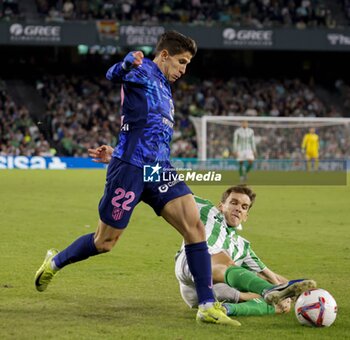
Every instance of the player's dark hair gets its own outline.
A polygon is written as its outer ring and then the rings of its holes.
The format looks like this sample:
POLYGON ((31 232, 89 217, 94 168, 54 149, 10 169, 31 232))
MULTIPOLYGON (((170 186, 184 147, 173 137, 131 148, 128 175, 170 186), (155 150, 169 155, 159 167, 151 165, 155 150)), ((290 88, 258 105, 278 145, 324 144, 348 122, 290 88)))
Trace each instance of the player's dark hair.
POLYGON ((233 186, 227 189, 222 195, 221 199, 221 203, 225 203, 225 202, 232 192, 237 193, 243 194, 247 195, 250 199, 251 203, 249 207, 249 209, 252 207, 256 197, 256 195, 251 188, 244 184, 240 184, 240 185, 233 186))
POLYGON ((156 47, 155 54, 158 55, 162 50, 166 49, 169 53, 172 56, 186 52, 190 52, 192 56, 196 56, 195 55, 197 51, 197 46, 194 40, 176 31, 167 31, 161 35, 158 42, 156 47))

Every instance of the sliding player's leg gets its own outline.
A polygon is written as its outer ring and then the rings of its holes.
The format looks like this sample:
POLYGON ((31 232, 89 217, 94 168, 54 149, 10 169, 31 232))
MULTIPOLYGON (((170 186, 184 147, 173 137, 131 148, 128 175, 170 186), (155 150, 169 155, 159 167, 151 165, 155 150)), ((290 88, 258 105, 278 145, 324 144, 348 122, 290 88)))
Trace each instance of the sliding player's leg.
POLYGON ((225 271, 224 280, 228 285, 237 289, 240 291, 253 292, 263 296, 264 300, 269 304, 277 304, 283 300, 292 297, 298 296, 304 291, 316 288, 316 282, 308 279, 302 279, 292 280, 286 283, 278 285, 273 285, 257 276, 255 273, 249 271, 244 268, 235 266, 231 266, 225 271))
POLYGON ((256 299, 249 300, 245 302, 239 303, 229 303, 225 302, 223 305, 227 310, 227 316, 260 316, 267 315, 276 314, 276 307, 268 304, 261 298, 254 298, 256 299))
MULTIPOLYGON (((222 305, 226 308, 227 315, 232 316, 264 315, 285 312, 289 311, 290 303, 285 306, 284 304, 273 306, 267 305, 259 294, 247 292, 241 292, 236 289, 229 286, 225 283, 219 282, 214 284, 213 289, 214 295, 217 301, 226 302, 222 305)), ((177 254, 175 265, 175 275, 179 283, 181 297, 190 308, 196 308, 198 305, 198 299, 197 294, 193 280, 193 276, 189 270, 185 254, 183 250, 177 254)), ((223 253, 219 253, 218 256, 212 256, 213 274, 213 278, 217 280, 220 266, 224 273, 227 267, 227 266, 219 264, 219 261, 225 261, 227 255, 223 253)))
MULTIPOLYGON (((222 302, 228 316, 260 316, 265 315, 285 313, 289 311, 290 305, 291 304, 284 306, 283 301, 281 304, 274 306, 268 304, 258 295, 254 293, 242 293, 224 283, 217 283, 213 285, 214 296, 218 301, 222 302)), ((187 283, 179 282, 181 296, 187 305, 191 308, 198 308, 198 299, 195 287, 192 281, 187 283)))
MULTIPOLYGON (((228 302, 236 304, 241 301, 242 295, 247 295, 242 299, 249 299, 248 295, 250 295, 250 300, 259 295, 252 293, 253 294, 247 293, 241 293, 237 290, 231 287, 224 283, 218 283, 213 285, 213 290, 215 299, 220 302, 228 302)), ((184 282, 179 281, 180 294, 185 303, 191 308, 198 308, 198 298, 195 286, 193 281, 188 282, 184 283, 184 282)), ((192 280, 194 278, 191 276, 192 280)))
MULTIPOLYGON (((277 314, 281 314, 288 313, 291 307, 291 303, 290 299, 286 299, 282 301, 276 305, 270 305, 265 302, 263 298, 259 297, 259 298, 250 299, 245 302, 239 303, 232 303, 226 302, 222 305, 227 309, 227 316, 259 316, 277 314)), ((250 295, 252 293, 241 293, 241 295, 246 294, 250 295)))

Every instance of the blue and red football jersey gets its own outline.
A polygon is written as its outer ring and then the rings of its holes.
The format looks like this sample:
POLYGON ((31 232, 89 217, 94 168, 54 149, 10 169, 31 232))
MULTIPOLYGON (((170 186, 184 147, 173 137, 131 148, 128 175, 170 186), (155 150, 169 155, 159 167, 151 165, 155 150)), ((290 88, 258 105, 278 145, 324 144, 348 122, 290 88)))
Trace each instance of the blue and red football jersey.
POLYGON ((114 65, 107 71, 106 78, 112 81, 122 83, 122 124, 118 143, 113 152, 113 156, 127 162, 139 167, 143 167, 143 165, 159 163, 163 167, 169 165, 170 151, 170 142, 173 134, 174 116, 174 108, 170 84, 162 72, 154 62, 148 59, 144 58, 142 64, 128 72, 122 68, 122 61, 114 65))

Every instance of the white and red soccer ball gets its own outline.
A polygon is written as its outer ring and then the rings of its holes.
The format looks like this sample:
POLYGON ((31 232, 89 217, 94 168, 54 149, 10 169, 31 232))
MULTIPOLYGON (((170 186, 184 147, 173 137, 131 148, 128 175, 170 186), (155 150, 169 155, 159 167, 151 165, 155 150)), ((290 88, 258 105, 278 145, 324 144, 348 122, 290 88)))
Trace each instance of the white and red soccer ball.
POLYGON ((300 324, 315 327, 328 327, 333 324, 336 318, 337 314, 337 305, 335 300, 330 293, 325 290, 321 289, 314 289, 303 293, 299 296, 295 304, 295 313, 298 320, 300 324))

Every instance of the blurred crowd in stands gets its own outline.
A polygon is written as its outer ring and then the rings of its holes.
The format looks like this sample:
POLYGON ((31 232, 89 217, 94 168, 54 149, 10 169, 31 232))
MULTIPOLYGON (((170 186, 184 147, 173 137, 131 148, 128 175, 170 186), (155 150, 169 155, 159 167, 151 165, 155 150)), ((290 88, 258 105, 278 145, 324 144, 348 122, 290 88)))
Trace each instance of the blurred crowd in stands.
POLYGON ((11 20, 25 19, 24 18, 20 11, 19 6, 19 0, 0 0, 0 19, 8 21, 11 20))
POLYGON ((47 77, 37 83, 37 88, 47 103, 47 110, 44 123, 47 128, 50 137, 57 146, 59 152, 69 156, 87 156, 87 149, 91 147, 96 147, 103 144, 115 145, 120 127, 120 118, 119 114, 120 104, 120 86, 114 86, 111 82, 104 78, 92 79, 87 79, 80 77, 55 76, 47 77))
MULTIPOLYGON (((100 0, 36 0, 37 13, 42 19, 58 22, 68 20, 89 20, 93 19, 114 20, 128 22, 154 24, 170 22, 187 23, 198 25, 227 25, 253 27, 259 28, 276 26, 304 28, 308 27, 325 26, 331 28, 336 26, 334 16, 324 0, 218 0, 214 1, 208 0, 108 0, 104 1, 100 0)), ((6 19, 18 18, 20 14, 20 0, 2 0, 2 17, 6 19)), ((343 0, 345 4, 338 3, 339 11, 345 10, 349 15, 349 0, 343 0)))
POLYGON ((51 148, 49 143, 45 137, 40 131, 37 124, 32 119, 27 107, 23 106, 18 106, 7 92, 3 82, 1 82, 0 87, 0 156, 10 155, 15 156, 21 155, 24 156, 52 156, 56 153, 55 149, 51 148))
POLYGON ((327 107, 325 103, 321 101, 311 87, 303 83, 298 79, 285 80, 269 79, 271 80, 240 78, 233 78, 228 80, 218 79, 207 80, 190 85, 185 82, 181 81, 176 86, 175 96, 178 95, 177 101, 181 111, 188 110, 189 114, 196 116, 207 115, 222 115, 275 116, 315 117, 330 116, 342 116, 332 108, 327 107))
MULTIPOLYGON (((120 126, 120 89, 102 77, 93 78, 63 75, 59 76, 47 76, 37 82, 36 87, 46 104, 46 112, 41 122, 34 121, 27 107, 16 103, 7 91, 4 83, 0 82, 0 155, 33 155, 48 156, 52 155, 87 156, 87 148, 103 144, 116 145, 120 126)), ((268 27, 296 27, 300 28, 320 26, 332 27, 336 25, 331 12, 324 0, 127 0, 120 1, 114 0, 35 0, 37 14, 43 19, 49 21, 104 19, 153 24, 168 22, 176 22, 200 25, 226 24, 235 26, 268 27)), ((336 82, 335 87, 342 102, 342 112, 330 104, 310 86, 297 79, 286 80, 268 79, 232 78, 228 80, 216 79, 180 81, 174 85, 173 92, 176 109, 176 117, 172 147, 172 157, 196 157, 198 148, 196 131, 190 118, 206 115, 234 116, 313 117, 338 117, 350 111, 350 86, 340 79, 336 82)), ((259 156, 265 158, 301 157, 300 142, 304 130, 271 130, 258 134, 259 156)), ((350 133, 346 137, 343 126, 320 131, 322 157, 348 154, 350 133)), ((232 157, 232 128, 213 125, 208 142, 209 157, 232 157)), ((25 19, 21 10, 24 0, 0 0, 0 19, 6 20, 25 19)), ((336 5, 350 18, 350 0, 337 0, 336 5)))
MULTIPOLYGON (((204 115, 239 116, 310 117, 338 117, 342 115, 333 107, 327 107, 325 103, 318 98, 312 89, 298 79, 281 81, 276 79, 270 80, 239 78, 233 78, 227 81, 214 79, 191 84, 184 81, 179 81, 174 88, 174 100, 176 107, 176 114, 180 113, 177 123, 177 131, 174 136, 172 147, 172 156, 177 157, 195 157, 197 150, 195 131, 188 117, 191 116, 200 117, 204 115)), ((224 143, 221 151, 216 152, 217 157, 228 155, 232 156, 232 137, 226 139, 217 134, 215 143, 224 143)))
POLYGON ((350 20, 350 0, 342 0, 343 6, 345 13, 346 17, 350 20))
MULTIPOLYGON (((46 76, 36 83, 37 92, 45 99, 47 110, 40 124, 33 122, 26 107, 16 105, 3 87, 0 102, 0 155, 54 155, 87 156, 87 149, 104 144, 116 145, 120 126, 120 86, 113 84, 102 77, 92 78, 62 75, 60 76, 46 76)), ((190 117, 200 117, 204 115, 239 116, 336 117, 342 116, 332 107, 328 107, 316 94, 311 87, 303 83, 299 79, 289 80, 265 80, 241 78, 235 78, 225 81, 215 79, 191 83, 181 80, 173 88, 176 117, 172 147, 172 157, 197 157, 197 138, 196 131, 190 117)), ((306 129, 290 129, 266 130, 262 133, 257 132, 258 140, 259 157, 266 158, 300 157, 300 142, 306 129)), ((232 126, 222 126, 213 124, 212 131, 209 131, 208 148, 210 157, 232 157, 232 126)), ((320 157, 348 155, 350 131, 346 137, 343 126, 335 130, 323 128, 320 137, 324 149, 320 157)), ((343 95, 345 103, 350 108, 350 87, 339 80, 336 85, 343 95)))
POLYGON ((213 1, 205 0, 143 0, 105 1, 69 0, 61 1, 37 0, 38 10, 40 14, 49 20, 68 20, 77 19, 81 20, 94 19, 112 19, 120 21, 129 21, 141 23, 152 23, 177 22, 204 25, 224 24, 240 26, 262 27, 275 26, 295 26, 302 28, 309 26, 323 26, 332 27, 336 25, 331 13, 322 0, 220 0, 213 1))
POLYGON ((344 112, 350 112, 350 83, 348 83, 348 84, 341 79, 338 79, 335 83, 335 87, 338 92, 339 96, 340 95, 344 112))

